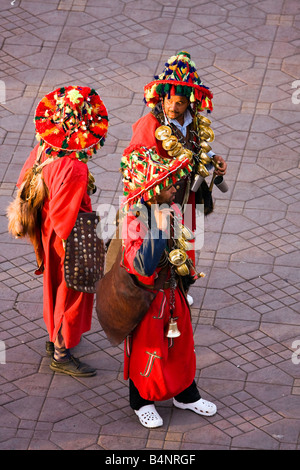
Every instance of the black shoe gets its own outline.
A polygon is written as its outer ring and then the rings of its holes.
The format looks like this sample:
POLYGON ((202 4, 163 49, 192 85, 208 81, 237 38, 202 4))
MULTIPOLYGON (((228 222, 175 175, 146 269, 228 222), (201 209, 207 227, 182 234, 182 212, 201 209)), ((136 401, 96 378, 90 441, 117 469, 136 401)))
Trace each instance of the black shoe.
POLYGON ((54 343, 49 341, 46 341, 46 347, 45 345, 46 352, 48 356, 53 357, 54 351, 54 343))
POLYGON ((96 370, 92 368, 86 364, 82 363, 76 358, 71 355, 69 360, 65 362, 58 362, 53 358, 51 363, 49 367, 52 371, 61 373, 69 375, 76 377, 90 377, 96 375, 96 370))

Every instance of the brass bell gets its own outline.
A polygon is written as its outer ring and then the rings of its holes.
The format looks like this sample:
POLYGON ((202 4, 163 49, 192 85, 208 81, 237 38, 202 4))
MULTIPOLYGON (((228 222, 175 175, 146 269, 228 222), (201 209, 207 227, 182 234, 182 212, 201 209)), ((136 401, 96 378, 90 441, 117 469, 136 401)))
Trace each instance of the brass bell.
POLYGON ((168 330, 166 336, 166 337, 171 338, 175 338, 180 336, 181 335, 180 331, 179 331, 177 326, 177 322, 171 317, 170 321, 169 322, 168 330))

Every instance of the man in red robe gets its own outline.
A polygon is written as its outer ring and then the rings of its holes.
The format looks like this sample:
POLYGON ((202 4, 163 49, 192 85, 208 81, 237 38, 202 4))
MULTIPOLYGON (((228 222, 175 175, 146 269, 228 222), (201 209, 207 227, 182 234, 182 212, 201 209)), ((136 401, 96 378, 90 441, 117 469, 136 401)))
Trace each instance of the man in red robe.
MULTIPOLYGON (((160 156, 171 159, 177 150, 168 151, 160 137, 157 129, 163 126, 169 127, 177 138, 180 144, 193 152, 193 172, 187 177, 181 179, 177 184, 177 192, 175 202, 184 207, 185 223, 191 230, 196 231, 196 205, 204 204, 204 214, 208 215, 213 209, 212 194, 212 185, 208 186, 205 179, 209 174, 209 170, 214 169, 213 178, 218 176, 222 178, 226 173, 227 165, 223 158, 212 151, 209 144, 214 140, 214 134, 210 128, 208 134, 203 132, 209 127, 210 121, 199 114, 205 111, 209 113, 213 110, 212 99, 213 95, 210 91, 201 81, 189 54, 184 51, 171 57, 165 65, 165 70, 144 88, 144 98, 147 105, 152 108, 151 112, 139 119, 133 126, 133 132, 130 144, 126 151, 130 151, 137 147, 142 146, 155 149, 160 156)), ((195 262, 195 256, 192 249, 190 255, 195 262)), ((192 297, 188 296, 190 304, 192 304, 192 297)))
POLYGON ((64 276, 64 261, 65 255, 64 242, 69 236, 73 228, 79 212, 91 212, 92 208, 88 188, 90 177, 87 165, 88 158, 104 143, 108 125, 108 121, 106 109, 98 94, 88 87, 67 87, 58 89, 44 97, 38 105, 35 117, 37 136, 40 143, 33 150, 25 163, 18 180, 18 186, 22 185, 26 171, 43 164, 42 177, 47 188, 47 196, 44 200, 40 215, 40 227, 37 227, 41 234, 42 265, 36 274, 43 273, 43 315, 50 339, 46 344, 46 350, 52 357, 50 368, 54 371, 74 376, 87 377, 95 375, 96 371, 86 364, 82 363, 70 353, 69 349, 74 347, 78 344, 83 333, 90 330, 94 294, 77 291, 67 287, 64 276))
MULTIPOLYGON (((125 361, 124 370, 125 379, 129 379, 130 404, 144 427, 151 428, 161 426, 163 422, 154 405, 154 401, 166 400, 172 398, 175 406, 182 409, 188 409, 203 415, 210 416, 216 413, 216 405, 201 398, 194 380, 196 365, 190 309, 183 289, 181 276, 172 262, 173 256, 178 254, 176 235, 182 220, 182 215, 174 201, 176 193, 176 183, 181 177, 188 176, 192 169, 189 158, 183 153, 173 160, 161 158, 154 150, 141 147, 124 154, 121 167, 126 195, 123 205, 128 209, 122 224, 122 265, 136 280, 138 284, 154 291, 156 295, 143 319, 126 339, 124 354, 125 361), (159 289, 154 286, 155 281, 163 275, 163 284, 159 289)), ((185 253, 181 250, 180 254, 185 258, 185 253)), ((184 267, 189 271, 188 264, 184 267)))

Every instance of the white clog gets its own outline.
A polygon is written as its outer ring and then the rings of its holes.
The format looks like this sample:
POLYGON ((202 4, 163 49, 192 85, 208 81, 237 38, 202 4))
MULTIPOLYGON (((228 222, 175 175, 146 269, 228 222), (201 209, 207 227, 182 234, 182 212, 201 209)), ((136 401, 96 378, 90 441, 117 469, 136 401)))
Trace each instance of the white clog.
POLYGON ((139 419, 141 424, 146 427, 149 428, 154 428, 159 427, 163 425, 163 421, 162 419, 156 410, 155 406, 152 403, 151 405, 147 405, 142 407, 138 410, 134 410, 139 419))
POLYGON ((173 399, 173 403, 175 407, 182 409, 187 409, 193 411, 198 414, 201 415, 208 416, 212 416, 217 413, 217 408, 215 404, 201 398, 197 401, 192 403, 184 403, 178 402, 174 397, 173 399))

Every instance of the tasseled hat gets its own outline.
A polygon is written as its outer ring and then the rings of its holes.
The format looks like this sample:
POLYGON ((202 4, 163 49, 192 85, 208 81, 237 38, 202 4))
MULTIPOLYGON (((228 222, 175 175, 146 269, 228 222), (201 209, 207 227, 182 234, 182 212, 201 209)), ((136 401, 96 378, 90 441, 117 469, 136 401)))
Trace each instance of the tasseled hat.
POLYGON ((108 116, 106 108, 100 97, 95 90, 88 87, 74 86, 67 86, 55 90, 48 94, 41 100, 36 109, 35 118, 35 122, 37 137, 41 144, 44 144, 45 152, 52 157, 56 156, 62 157, 73 152, 80 161, 87 162, 89 158, 103 145, 106 137, 108 126, 108 116))
POLYGON ((206 110, 210 111, 213 109, 212 102, 213 95, 208 88, 204 86, 196 71, 195 64, 191 59, 190 54, 184 51, 183 51, 174 56, 170 57, 165 66, 165 70, 158 76, 154 76, 155 80, 151 82, 144 87, 144 99, 147 105, 152 108, 165 96, 177 95, 186 96, 191 103, 196 103, 199 111, 206 110))
POLYGON ((122 206, 130 206, 137 203, 142 199, 146 202, 161 192, 165 188, 175 183, 192 171, 192 167, 190 157, 183 153, 177 158, 171 160, 167 158, 163 158, 156 153, 154 149, 150 149, 141 146, 124 154, 121 160, 121 166, 120 170, 123 174, 124 194, 125 198, 122 202, 122 206))

